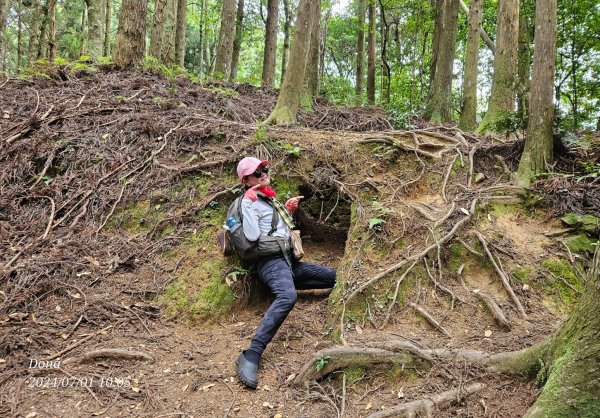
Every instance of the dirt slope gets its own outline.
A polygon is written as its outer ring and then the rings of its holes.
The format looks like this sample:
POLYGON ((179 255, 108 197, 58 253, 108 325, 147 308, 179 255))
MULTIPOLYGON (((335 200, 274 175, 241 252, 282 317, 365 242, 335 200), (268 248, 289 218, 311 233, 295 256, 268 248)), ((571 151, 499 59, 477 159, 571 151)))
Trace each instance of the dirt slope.
POLYGON ((551 333, 577 298, 578 276, 572 272, 564 246, 544 235, 562 226, 539 209, 528 210, 483 199, 469 224, 489 239, 529 317, 522 319, 505 289, 472 233, 466 232, 420 262, 400 287, 394 307, 389 308, 400 271, 366 289, 339 319, 340 301, 369 278, 435 241, 462 216, 472 198, 508 180, 493 154, 502 154, 511 165, 512 144, 496 146, 489 138, 457 137, 455 131, 441 128, 417 133, 390 132, 390 121, 377 109, 346 110, 319 101, 315 113, 300 116, 304 127, 263 129, 253 124, 267 115, 276 94, 238 85, 198 86, 183 78, 168 79, 152 73, 118 73, 76 74, 56 68, 43 68, 50 78, 31 81, 10 80, 2 85, 0 131, 0 297, 0 415, 31 417, 111 416, 158 417, 174 416, 309 417, 335 414, 359 418, 390 406, 479 381, 487 388, 435 416, 514 417, 523 413, 539 392, 530 381, 490 374, 464 363, 368 368, 350 367, 304 389, 294 385, 294 377, 316 351, 339 344, 366 345, 402 338, 427 347, 463 347, 495 352, 523 348, 551 333), (234 359, 248 344, 270 297, 233 263, 220 257, 213 239, 237 185, 233 164, 246 153, 272 159, 277 193, 307 194, 301 215, 309 259, 338 267, 340 286, 329 301, 326 295, 303 294, 263 358, 258 391, 245 390, 235 379, 234 359), (512 322, 510 331, 499 326, 471 291, 478 289, 493 296, 512 322), (450 337, 436 331, 409 306, 414 302, 440 320, 450 337), (473 171, 485 174, 483 182, 466 192, 470 149, 476 150, 473 171), (434 276, 455 295, 454 300, 431 284, 434 276), (32 367, 39 359, 59 368, 32 367), (93 350, 120 349, 97 358, 93 350), (137 352, 137 359, 123 357, 137 352))

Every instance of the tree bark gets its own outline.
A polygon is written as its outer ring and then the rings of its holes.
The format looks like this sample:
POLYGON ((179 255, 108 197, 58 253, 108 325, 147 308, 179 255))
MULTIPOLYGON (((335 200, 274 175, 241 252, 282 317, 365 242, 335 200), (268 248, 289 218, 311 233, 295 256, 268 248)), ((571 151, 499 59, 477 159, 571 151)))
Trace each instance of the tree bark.
POLYGON ((9 8, 8 7, 8 0, 0 0, 0 69, 3 73, 5 71, 6 51, 6 31, 8 15, 9 8))
POLYGON ((87 54, 96 58, 102 56, 103 50, 103 27, 102 4, 103 0, 86 0, 88 13, 87 44, 87 54))
POLYGON ((523 120, 525 120, 528 106, 528 97, 530 86, 530 77, 531 55, 529 28, 529 23, 526 15, 520 14, 519 33, 518 62, 517 79, 517 111, 523 120))
POLYGON ((436 20, 437 46, 437 55, 433 72, 434 76, 427 106, 423 115, 425 119, 437 124, 452 121, 451 104, 451 94, 454 54, 455 53, 458 9, 458 0, 438 0, 436 20))
MULTIPOLYGON (((274 82, 276 61, 277 39, 279 7, 279 0, 269 0, 267 7, 266 29, 262 73, 262 86, 270 88, 274 87, 274 82)), ((286 25, 287 23, 287 16, 288 14, 286 9, 286 25)), ((289 32, 289 27, 287 29, 289 32)))
POLYGON ((285 21, 284 22, 284 41, 282 55, 281 73, 281 77, 280 84, 283 84, 285 73, 287 68, 287 64, 290 46, 290 34, 291 18, 291 14, 289 0, 283 0, 284 6, 285 21))
POLYGON ((198 68, 198 72, 200 76, 202 76, 204 65, 205 53, 204 55, 205 47, 205 43, 206 35, 204 34, 205 20, 205 0, 200 0, 199 5, 199 13, 200 17, 199 22, 199 47, 198 68))
POLYGON ((265 122, 280 125, 291 124, 295 122, 298 109, 303 92, 305 71, 310 40, 311 13, 314 6, 312 0, 300 0, 298 7, 293 43, 290 52, 289 63, 276 105, 270 116, 265 122))
POLYGON ((167 0, 155 0, 153 18, 150 39, 149 54, 161 62, 162 56, 162 47, 165 27, 164 27, 166 15, 167 0))
POLYGON ((464 131, 473 132, 477 127, 476 117, 477 103, 477 90, 478 58, 480 41, 479 28, 482 22, 483 8, 482 0, 472 0, 471 7, 468 17, 468 27, 467 42, 465 56, 463 85, 462 106, 460 119, 458 127, 464 131))
POLYGON ((370 104, 375 104, 375 86, 376 66, 375 62, 376 58, 376 38, 375 31, 376 27, 375 16, 375 0, 368 0, 369 27, 368 28, 368 58, 367 81, 367 99, 370 104))
POLYGON ((236 0, 223 0, 219 41, 216 57, 215 66, 213 76, 217 79, 227 79, 229 74, 233 47, 234 25, 236 6, 236 0))
POLYGON ((538 0, 536 6, 536 14, 533 74, 531 86, 529 113, 525 148, 520 161, 518 171, 518 177, 527 185, 535 175, 545 172, 552 159, 553 138, 552 134, 553 104, 553 91, 556 55, 556 0, 538 0))
POLYGON ((56 54, 56 0, 53 0, 51 9, 49 12, 50 17, 48 29, 48 58, 50 61, 54 61, 56 54))
POLYGON ((22 5, 21 1, 18 1, 17 6, 17 21, 18 19, 17 26, 17 70, 21 68, 23 51, 22 50, 22 5))
POLYGON ((357 13, 358 19, 357 52, 356 65, 355 97, 355 104, 358 105, 362 104, 362 98, 364 87, 363 88, 364 70, 365 37, 365 0, 358 0, 358 9, 357 13))
POLYGON ((229 77, 229 81, 234 81, 237 77, 238 66, 240 53, 241 49, 243 26, 244 10, 244 0, 238 0, 238 5, 236 15, 235 34, 233 43, 233 47, 231 65, 231 69, 229 77))
POLYGON ((51 11, 54 7, 56 3, 56 0, 46 0, 45 5, 40 5, 41 21, 37 46, 37 50, 36 59, 40 59, 47 56, 47 49, 49 37, 49 31, 51 11))
POLYGON ((145 27, 147 8, 147 0, 123 0, 119 20, 112 59, 115 64, 121 68, 129 68, 139 65, 144 56, 145 48, 145 27))
MULTIPOLYGON (((481 24, 480 23, 479 30, 478 30, 482 41, 484 42, 492 54, 496 53, 495 52, 495 49, 494 44, 490 37, 487 34, 483 28, 481 24)), ((461 10, 468 16, 470 12, 469 8, 466 5, 463 0, 459 0, 459 5, 461 10)))
POLYGON ((321 0, 313 0, 314 3, 311 11, 310 24, 310 41, 304 80, 304 90, 302 102, 302 107, 308 110, 312 110, 312 98, 318 95, 319 84, 318 81, 319 61, 320 33, 320 22, 321 0))
POLYGON ((87 36, 88 29, 87 20, 88 22, 87 13, 87 4, 84 0, 82 11, 81 20, 81 41, 79 55, 83 55, 87 52, 87 48, 88 34, 87 36))
POLYGON ((187 0, 177 0, 176 26, 175 41, 175 62, 179 67, 184 68, 185 55, 185 37, 186 33, 187 13, 187 0))
POLYGON ((30 6, 31 14, 30 12, 29 29, 29 41, 27 53, 27 62, 30 63, 36 58, 38 49, 38 44, 39 32, 41 24, 42 18, 42 14, 40 11, 40 0, 34 0, 30 6))
POLYGON ((112 9, 112 0, 105 0, 105 22, 104 26, 103 47, 103 56, 110 56, 110 35, 111 31, 112 9))
POLYGON ((492 132, 496 130, 497 123, 514 111, 515 89, 515 79, 517 68, 518 33, 519 13, 519 0, 499 0, 498 5, 496 52, 494 56, 494 69, 491 92, 487 111, 477 131, 481 133, 492 132))
POLYGON ((381 29, 382 33, 381 40, 382 45, 381 48, 382 73, 381 92, 381 103, 385 104, 389 103, 391 95, 391 69, 387 60, 387 47, 390 29, 386 19, 384 6, 381 0, 379 0, 381 16, 381 29))

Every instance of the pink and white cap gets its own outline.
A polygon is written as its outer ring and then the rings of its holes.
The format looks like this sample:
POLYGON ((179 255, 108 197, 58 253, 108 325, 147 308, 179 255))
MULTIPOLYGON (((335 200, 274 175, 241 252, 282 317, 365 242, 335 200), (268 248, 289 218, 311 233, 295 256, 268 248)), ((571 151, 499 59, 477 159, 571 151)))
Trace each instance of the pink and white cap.
POLYGON ((255 172, 259 166, 267 166, 270 162, 266 160, 260 160, 254 157, 244 157, 238 164, 237 169, 237 173, 240 180, 243 180, 243 178, 255 172))

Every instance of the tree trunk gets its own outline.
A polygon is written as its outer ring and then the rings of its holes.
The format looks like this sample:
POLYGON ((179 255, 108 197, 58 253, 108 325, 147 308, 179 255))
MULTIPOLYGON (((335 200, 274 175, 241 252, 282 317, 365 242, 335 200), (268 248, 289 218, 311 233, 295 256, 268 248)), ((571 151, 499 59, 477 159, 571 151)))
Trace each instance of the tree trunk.
POLYGON ((17 70, 21 68, 23 51, 22 50, 22 5, 21 1, 18 1, 17 6, 17 21, 18 19, 17 26, 17 70))
MULTIPOLYGON (((276 61, 277 41, 279 6, 279 0, 268 0, 267 10, 266 27, 262 73, 262 86, 270 88, 274 87, 274 82, 276 61)), ((286 20, 287 18, 287 10, 286 12, 286 20)))
POLYGON ((517 111, 523 121, 525 119, 528 106, 528 97, 530 86, 530 73, 531 59, 529 27, 529 23, 527 18, 524 14, 520 14, 519 33, 518 62, 517 79, 517 111))
POLYGON ((199 30, 199 46, 198 69, 198 74, 202 77, 204 65, 205 53, 204 55, 205 47, 205 41, 206 35, 204 34, 205 20, 205 0, 201 0, 199 3, 199 15, 200 15, 198 32, 199 30))
POLYGON ((56 0, 53 0, 51 9, 49 12, 50 18, 48 29, 48 58, 50 61, 54 61, 56 54, 56 0))
POLYGON ((177 0, 176 26, 175 41, 175 62, 179 67, 183 68, 185 59, 185 37, 186 33, 187 13, 187 0, 177 0))
POLYGON ((233 47, 231 65, 231 69, 229 77, 229 81, 234 81, 237 77, 238 66, 240 53, 241 49, 243 26, 244 10, 244 0, 238 0, 238 6, 236 14, 235 37, 234 36, 233 47))
POLYGON ((127 68, 139 65, 144 56, 145 48, 145 28, 147 8, 147 0, 123 0, 119 20, 112 59, 115 64, 121 68, 127 68))
POLYGON ((6 31, 8 15, 9 8, 8 7, 8 0, 0 0, 0 71, 5 72, 6 50, 6 31))
POLYGON ((499 0, 498 5, 496 50, 494 57, 494 69, 491 92, 487 111, 478 129, 479 133, 492 132, 496 130, 497 123, 513 112, 515 96, 515 79, 517 68, 518 33, 519 13, 519 0, 499 0))
POLYGON ((236 6, 236 0, 223 0, 219 41, 216 58, 214 72, 213 76, 217 79, 227 79, 229 74, 233 47, 234 25, 236 6))
POLYGON ((365 26, 365 0, 358 0, 358 9, 357 13, 358 19, 358 31, 357 48, 356 71, 355 94, 355 104, 358 105, 362 104, 362 98, 364 87, 363 88, 364 68, 365 36, 364 30, 365 26))
POLYGON ((112 9, 112 0, 105 0, 105 19, 103 41, 103 56, 107 57, 110 56, 110 35, 111 31, 112 9))
POLYGON ((27 62, 30 63, 36 58, 38 49, 38 37, 41 23, 42 19, 42 14, 40 10, 40 0, 34 0, 30 7, 29 35, 29 41, 27 53, 27 62))
POLYGON ((531 88, 528 124, 525 148, 520 161, 518 171, 518 176, 526 185, 536 175, 546 171, 548 165, 552 160, 553 138, 552 134, 553 104, 553 91, 556 55, 556 0, 538 0, 536 6, 536 13, 533 73, 531 88))
POLYGON ((300 0, 296 19, 294 39, 291 47, 289 63, 276 105, 270 116, 265 122, 279 125, 295 123, 297 112, 303 92, 305 71, 310 40, 310 31, 312 11, 314 7, 312 0, 300 0))
POLYGON ((477 103, 477 86, 478 64, 478 58, 480 42, 479 28, 482 22, 483 8, 482 0, 472 0, 471 7, 468 17, 468 29, 467 42, 465 56, 463 85, 462 106, 460 119, 458 127, 465 131, 474 131, 477 127, 476 117, 477 103))
MULTIPOLYGON (((547 377, 542 391, 535 403, 526 413, 524 417, 596 417, 600 408, 600 368, 600 341, 598 337, 600 330, 600 316, 598 312, 600 308, 600 246, 596 250, 590 277, 588 278, 586 292, 568 319, 551 339, 552 345, 545 356, 538 359, 543 369, 538 373, 538 378, 547 377)), ((542 16, 536 10, 536 24, 533 78, 532 79, 532 94, 536 83, 536 55, 538 55, 538 29, 554 32, 557 27, 548 21, 556 18, 556 0, 537 1, 537 8, 546 11, 542 16)), ((550 44, 553 40, 544 39, 543 44, 550 44)), ((554 53, 550 59, 554 60, 554 53)))
POLYGON ((376 67, 375 63, 376 57, 376 38, 375 31, 376 27, 375 16, 375 0, 368 0, 369 27, 368 28, 368 62, 367 85, 367 98, 370 104, 375 104, 375 85, 376 67))
POLYGON ((284 6, 285 21, 284 22, 284 41, 282 55, 281 73, 281 77, 280 84, 283 84, 285 73, 287 68, 287 64, 290 46, 290 34, 291 18, 291 14, 289 0, 283 0, 284 6))
POLYGON ((102 4, 103 0, 86 0, 88 15, 87 44, 87 54, 93 57, 101 57, 103 52, 103 27, 102 4))
POLYGON ((149 54, 161 62, 162 52, 161 53, 164 36, 167 0, 155 0, 155 4, 150 39, 149 54))
POLYGON ((328 25, 331 14, 332 8, 330 4, 325 15, 321 28, 320 39, 320 46, 318 79, 319 86, 323 78, 324 68, 325 55, 327 46, 327 42, 328 25))
POLYGON ((433 82, 427 106, 423 115, 425 119, 437 124, 452 121, 451 104, 451 93, 453 69, 453 63, 456 44, 456 39, 458 8, 458 0, 438 0, 436 23, 436 31, 438 34, 437 57, 435 62, 433 82))
POLYGON ((88 29, 87 24, 87 4, 85 1, 83 4, 81 20, 81 41, 79 55, 81 56, 85 54, 87 50, 87 43, 88 37, 87 33, 88 29))
POLYGON ((41 23, 39 29, 39 33, 37 45, 37 50, 36 59, 40 59, 46 55, 47 37, 47 33, 49 24, 50 10, 51 2, 54 0, 46 0, 45 4, 43 5, 40 4, 40 13, 41 23))
POLYGON ((314 2, 311 12, 310 23, 310 41, 304 80, 304 91, 301 103, 302 107, 307 110, 312 110, 312 98, 318 95, 318 78, 319 64, 320 24, 321 0, 313 0, 314 2))
POLYGON ((381 103, 385 104, 389 103, 391 94, 391 69, 387 60, 387 47, 390 29, 386 19, 384 6, 381 0, 379 2, 380 6, 381 18, 382 26, 381 24, 382 37, 381 41, 382 45, 381 50, 382 71, 381 94, 381 103))

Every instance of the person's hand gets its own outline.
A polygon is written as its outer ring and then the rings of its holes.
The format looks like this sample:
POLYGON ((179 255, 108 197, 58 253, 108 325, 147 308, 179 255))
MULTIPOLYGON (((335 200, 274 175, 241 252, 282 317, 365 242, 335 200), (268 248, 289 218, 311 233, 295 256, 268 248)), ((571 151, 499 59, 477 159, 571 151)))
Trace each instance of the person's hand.
POLYGON ((243 198, 251 201, 254 202, 258 199, 258 197, 256 193, 256 190, 263 187, 260 183, 248 189, 245 193, 243 198))
POLYGON ((299 203, 300 200, 304 198, 304 196, 295 196, 297 197, 290 198, 285 204, 286 209, 290 212, 292 212, 298 207, 299 203))

